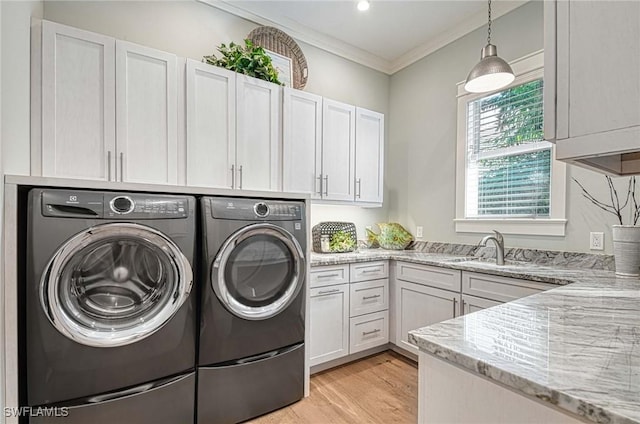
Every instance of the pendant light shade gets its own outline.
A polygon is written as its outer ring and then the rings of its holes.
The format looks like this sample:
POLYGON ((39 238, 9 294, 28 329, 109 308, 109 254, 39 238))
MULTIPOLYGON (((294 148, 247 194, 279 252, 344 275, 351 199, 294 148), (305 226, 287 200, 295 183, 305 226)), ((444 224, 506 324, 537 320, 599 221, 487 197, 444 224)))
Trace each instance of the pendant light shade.
POLYGON ((509 64, 501 58, 497 56, 497 49, 495 45, 487 44, 481 51, 481 61, 473 67, 468 76, 464 87, 466 91, 473 93, 479 93, 492 91, 506 86, 512 82, 515 78, 513 71, 509 64))
POLYGON ((506 86, 512 82, 515 78, 513 71, 509 64, 497 55, 497 47, 491 43, 491 0, 488 0, 488 31, 487 44, 481 51, 481 61, 473 67, 468 76, 464 87, 466 91, 473 93, 480 93, 493 91, 506 86))

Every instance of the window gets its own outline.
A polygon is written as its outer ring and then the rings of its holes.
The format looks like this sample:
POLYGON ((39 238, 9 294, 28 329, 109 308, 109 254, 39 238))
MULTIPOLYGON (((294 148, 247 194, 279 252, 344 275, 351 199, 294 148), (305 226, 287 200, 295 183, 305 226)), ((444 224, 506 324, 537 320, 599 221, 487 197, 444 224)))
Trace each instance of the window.
POLYGON ((543 102, 542 53, 536 53, 512 64, 517 79, 508 87, 494 93, 468 94, 459 85, 458 110, 458 167, 456 232, 486 232, 494 229, 513 234, 531 234, 564 235, 564 192, 565 166, 553 160, 553 145, 543 139, 543 102))

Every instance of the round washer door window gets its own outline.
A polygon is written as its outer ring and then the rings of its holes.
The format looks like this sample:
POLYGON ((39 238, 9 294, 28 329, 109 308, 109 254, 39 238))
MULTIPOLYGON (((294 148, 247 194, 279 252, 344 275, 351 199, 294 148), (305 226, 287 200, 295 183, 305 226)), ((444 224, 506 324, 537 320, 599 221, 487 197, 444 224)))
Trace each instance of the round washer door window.
POLYGON ((305 264, 303 251, 294 236, 283 228, 267 223, 247 225, 234 234, 224 243, 212 265, 212 287, 218 298, 229 311, 239 317, 252 320, 266 319, 277 315, 291 303, 302 287, 305 264))
POLYGON ((76 235, 66 242, 51 259, 41 281, 41 303, 51 323, 65 336, 81 344, 97 347, 112 347, 130 344, 149 336, 161 328, 178 310, 189 295, 192 285, 192 270, 189 262, 175 243, 159 231, 146 226, 130 223, 110 223, 92 227, 76 235))

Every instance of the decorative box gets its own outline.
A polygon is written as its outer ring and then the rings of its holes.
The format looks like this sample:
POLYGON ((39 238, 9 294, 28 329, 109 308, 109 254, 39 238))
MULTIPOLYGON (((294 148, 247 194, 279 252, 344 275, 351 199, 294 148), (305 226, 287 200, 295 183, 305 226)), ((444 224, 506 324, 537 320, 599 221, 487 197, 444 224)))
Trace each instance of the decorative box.
POLYGON ((355 224, 347 222, 321 222, 312 228, 313 251, 320 253, 341 253, 354 251, 357 247, 357 234, 355 224))

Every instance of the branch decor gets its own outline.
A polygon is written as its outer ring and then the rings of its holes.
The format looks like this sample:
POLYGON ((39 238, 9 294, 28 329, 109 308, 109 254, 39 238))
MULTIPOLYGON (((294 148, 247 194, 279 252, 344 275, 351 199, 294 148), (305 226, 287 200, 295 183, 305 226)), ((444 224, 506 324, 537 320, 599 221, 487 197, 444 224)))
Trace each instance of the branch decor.
POLYGON ((282 85, 278 78, 278 72, 274 67, 270 57, 262 47, 255 45, 250 39, 244 39, 244 46, 233 42, 228 45, 222 43, 217 49, 221 56, 219 59, 215 54, 203 57, 203 62, 216 66, 222 67, 236 72, 277 84, 282 85))
POLYGON ((609 189, 610 203, 601 201, 597 199, 587 191, 585 187, 575 178, 573 179, 582 191, 582 195, 592 203, 601 209, 616 216, 620 225, 624 225, 622 211, 631 203, 633 211, 632 225, 636 226, 640 218, 640 207, 638 204, 636 197, 636 181, 635 176, 630 177, 626 194, 621 204, 620 197, 616 189, 610 176, 605 176, 609 189))

